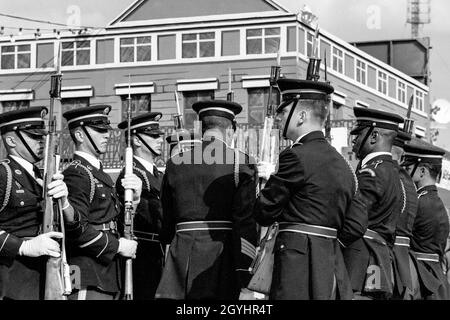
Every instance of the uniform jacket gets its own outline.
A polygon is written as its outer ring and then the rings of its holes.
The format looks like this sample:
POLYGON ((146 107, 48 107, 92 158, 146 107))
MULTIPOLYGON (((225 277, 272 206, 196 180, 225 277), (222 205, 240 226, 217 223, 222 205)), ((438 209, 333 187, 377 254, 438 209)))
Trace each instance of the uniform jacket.
POLYGON ((392 159, 392 155, 380 155, 367 162, 357 173, 359 186, 359 191, 352 204, 347 214, 348 218, 339 237, 341 241, 346 247, 343 252, 348 272, 351 278, 353 290, 357 292, 369 293, 388 297, 393 293, 392 264, 392 248, 394 244, 397 222, 403 206, 404 198, 399 176, 399 167, 392 159), (379 242, 360 237, 366 232, 367 228, 378 233, 386 244, 385 246, 379 242))
MULTIPOLYGON (((275 222, 291 222, 331 228, 340 230, 345 219, 346 212, 356 191, 356 178, 350 166, 342 156, 326 141, 322 132, 316 131, 305 136, 290 148, 285 149, 279 156, 279 168, 277 173, 271 176, 256 203, 255 212, 257 222, 265 226, 269 225, 275 222)), ((336 240, 296 233, 283 232, 278 234, 275 246, 275 257, 271 295, 272 299, 330 299, 333 287, 334 277, 336 278, 339 295, 342 299, 351 298, 351 291, 343 260, 342 253, 336 240)))
MULTIPOLYGON (((18 256, 19 249, 25 237, 34 237, 38 235, 40 231, 43 217, 43 213, 41 205, 42 197, 42 188, 32 176, 18 163, 12 157, 8 157, 4 162, 8 165, 11 170, 12 176, 11 194, 8 204, 0 214, 0 297, 6 297, 19 300, 35 300, 43 298, 45 263, 45 258, 33 258, 18 256)), ((4 166, 0 164, 0 206, 2 205, 6 195, 7 179, 7 172, 4 166)))
MULTIPOLYGON (((437 187, 433 185, 422 188, 417 191, 419 196, 419 205, 413 229, 411 249, 416 252, 438 254, 441 262, 443 262, 446 243, 449 232, 449 222, 446 209, 442 201, 439 197, 437 187)), ((425 261, 421 261, 415 260, 418 271, 421 285, 422 296, 426 297, 434 294, 439 299, 447 299, 446 294, 444 293, 447 280, 442 270, 441 264, 437 262, 425 261)))
MULTIPOLYGON (((143 187, 141 195, 141 200, 137 208, 134 218, 134 231, 138 241, 138 247, 136 257, 133 261, 133 279, 134 299, 139 300, 144 300, 153 299, 155 292, 160 280, 162 268, 164 252, 158 237, 151 241, 152 234, 160 234, 162 222, 162 210, 160 196, 161 183, 163 174, 159 171, 155 172, 156 176, 148 171, 136 158, 133 163, 134 170, 132 171, 143 181, 143 187)), ((121 180, 125 174, 123 169, 116 181, 117 192, 122 203, 123 203, 124 189, 121 184, 121 180)), ((124 220, 122 215, 121 220, 124 220)))
POLYGON ((163 244, 171 244, 160 284, 157 291, 157 298, 182 299, 237 299, 240 287, 245 287, 250 279, 249 268, 254 258, 257 234, 255 222, 251 214, 256 195, 256 167, 251 163, 248 156, 239 152, 239 182, 236 188, 234 175, 235 169, 236 153, 223 142, 213 137, 205 137, 203 143, 186 152, 180 153, 168 160, 162 186, 163 224, 161 236, 163 244), (198 231, 175 233, 176 224, 194 221, 232 221, 232 231, 198 231))
MULTIPOLYGON (((417 211, 418 205, 418 199, 415 185, 412 179, 408 173, 404 168, 400 167, 399 170, 400 178, 405 194, 405 200, 403 210, 400 215, 397 223, 396 236, 411 238, 413 226, 417 211)), ((395 292, 393 293, 400 297, 406 288, 412 289, 412 283, 410 267, 410 249, 406 246, 395 245, 393 249, 394 257, 395 292)))
POLYGON ((77 266, 80 270, 81 287, 93 286, 108 292, 114 293, 119 291, 120 284, 118 266, 116 255, 119 246, 118 235, 117 231, 100 231, 96 229, 102 224, 107 224, 117 219, 120 211, 120 205, 113 182, 108 174, 102 170, 98 170, 82 157, 75 154, 74 160, 63 173, 69 192, 69 200, 76 211, 80 213, 80 222, 82 231, 70 240, 67 247, 68 253, 68 261, 71 266, 77 266))

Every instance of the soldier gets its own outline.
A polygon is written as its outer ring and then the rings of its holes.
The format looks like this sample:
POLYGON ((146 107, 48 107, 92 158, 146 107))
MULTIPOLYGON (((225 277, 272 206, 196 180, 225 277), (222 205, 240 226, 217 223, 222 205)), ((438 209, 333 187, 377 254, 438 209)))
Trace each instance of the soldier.
POLYGON ((161 281, 156 294, 156 298, 171 299, 237 299, 241 289, 246 287, 250 279, 249 268, 255 256, 256 235, 256 224, 251 214, 256 195, 256 167, 251 164, 248 156, 228 146, 233 134, 235 116, 241 112, 242 108, 239 104, 225 101, 203 101, 194 103, 193 109, 197 112, 202 123, 203 141, 195 148, 177 154, 168 160, 162 187, 163 223, 161 242, 170 246, 161 281))
POLYGON ((170 147, 169 153, 171 157, 176 154, 183 150, 194 148, 197 145, 201 144, 201 137, 192 130, 187 130, 183 129, 173 133, 165 138, 170 147))
MULTIPOLYGON (((132 118, 130 127, 131 135, 131 143, 133 150, 133 172, 143 181, 143 188, 141 196, 141 200, 137 208, 134 218, 134 233, 138 241, 138 247, 136 257, 133 263, 133 278, 134 300, 150 300, 154 299, 156 289, 160 280, 164 258, 164 252, 159 239, 159 234, 161 229, 162 217, 162 211, 160 197, 160 188, 163 174, 157 169, 155 162, 155 158, 161 155, 162 136, 164 133, 160 130, 158 122, 162 115, 160 112, 152 112, 132 118)), ((118 194, 122 203, 124 203, 124 189, 120 183, 124 176, 124 171, 123 169, 116 181, 118 194)), ((128 122, 124 121, 118 125, 119 129, 124 130, 126 137, 128 122)))
POLYGON ((274 249, 274 266, 270 299, 282 300, 333 299, 352 299, 352 294, 340 247, 337 240, 337 234, 344 221, 346 212, 356 191, 356 177, 348 162, 327 142, 322 131, 329 109, 334 88, 325 82, 290 79, 279 79, 278 84, 283 100, 277 111, 277 118, 283 131, 283 137, 294 142, 292 146, 285 149, 279 156, 279 167, 277 172, 271 176, 273 166, 262 163, 257 167, 261 177, 268 180, 257 201, 254 212, 258 223, 266 227, 278 221, 279 230, 274 249))
MULTIPOLYGON (((71 110, 63 114, 67 120, 70 133, 76 149, 73 161, 64 172, 64 178, 69 190, 69 200, 77 211, 81 213, 81 223, 83 232, 75 239, 71 241, 68 247, 68 262, 75 271, 75 289, 69 299, 74 300, 108 300, 117 298, 120 290, 120 273, 118 259, 118 255, 125 257, 135 257, 137 242, 120 237, 117 231, 117 218, 120 212, 120 204, 113 182, 108 174, 104 172, 99 156, 106 152, 110 127, 108 117, 111 106, 100 105, 71 110)), ((133 189, 134 209, 139 204, 142 185, 141 180, 134 174, 121 180, 123 187, 133 189)))
MULTIPOLYGON (((0 162, 0 299, 29 300, 44 299, 44 285, 46 256, 60 257, 60 247, 57 241, 53 240, 62 238, 62 234, 58 232, 52 232, 41 234, 43 217, 43 209, 40 204, 43 199, 42 180, 41 174, 35 164, 43 159, 45 138, 47 134, 43 118, 47 113, 47 107, 33 107, 7 112, 0 115, 0 132, 8 155, 7 159, 0 162)), ((48 186, 48 194, 55 199, 61 199, 67 231, 73 231, 80 228, 77 224, 78 216, 67 199, 68 191, 61 174, 54 174, 52 183, 48 186)))
POLYGON ((359 187, 359 192, 348 212, 344 226, 339 236, 341 243, 345 246, 344 257, 355 295, 355 299, 387 299, 391 297, 393 292, 392 248, 394 244, 397 221, 402 209, 405 200, 400 182, 398 165, 393 161, 391 151, 393 142, 397 134, 399 123, 405 121, 399 116, 391 113, 375 110, 355 107, 354 112, 357 120, 357 124, 350 134, 356 136, 353 140, 353 150, 360 161, 357 172, 359 187), (365 205, 354 205, 358 199, 365 205))
MULTIPOLYGON (((397 223, 395 243, 393 248, 394 260, 394 274, 395 278, 394 285, 393 299, 414 300, 418 298, 417 272, 410 256, 410 240, 412 235, 412 231, 418 207, 418 201, 415 184, 408 173, 403 167, 399 167, 400 181, 406 197, 402 209, 400 216, 397 223)), ((392 158, 400 165, 403 158, 405 143, 411 141, 411 135, 400 130, 394 141, 392 149, 392 158)))
POLYGON ((444 252, 449 231, 449 223, 446 209, 438 194, 437 188, 435 184, 441 172, 443 155, 446 154, 444 150, 431 145, 426 145, 413 142, 405 147, 405 159, 403 164, 407 169, 417 187, 419 202, 417 213, 412 232, 411 247, 414 257, 420 280, 420 291, 422 299, 429 300, 443 300, 448 299, 447 290, 448 283, 443 271, 441 264, 444 260, 444 252))

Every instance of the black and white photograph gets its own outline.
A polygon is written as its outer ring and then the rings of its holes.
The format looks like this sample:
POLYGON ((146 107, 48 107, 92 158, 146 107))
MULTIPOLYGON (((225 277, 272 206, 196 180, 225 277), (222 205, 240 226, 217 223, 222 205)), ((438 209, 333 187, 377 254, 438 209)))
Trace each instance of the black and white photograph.
MULTIPOLYGON (((101 308, 127 307, 121 300, 150 303, 162 316, 182 318, 254 317, 267 319, 282 311, 285 301, 385 301, 387 305, 412 300, 450 300, 450 243, 449 239, 450 177, 450 1, 438 0, 191 0, 0 0, 0 301, 0 308, 16 301, 71 300, 114 300, 101 308)), ((74 302, 58 302, 58 307, 75 307, 74 302)))

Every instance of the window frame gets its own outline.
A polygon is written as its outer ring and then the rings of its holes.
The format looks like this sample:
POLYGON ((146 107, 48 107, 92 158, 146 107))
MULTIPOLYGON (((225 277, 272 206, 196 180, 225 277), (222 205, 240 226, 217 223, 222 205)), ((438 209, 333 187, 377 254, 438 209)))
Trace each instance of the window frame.
POLYGON ((341 74, 344 74, 345 67, 344 62, 344 50, 342 50, 335 46, 333 46, 332 49, 332 69, 337 72, 341 74), (341 55, 335 53, 337 52, 334 51, 340 52, 341 55), (340 67, 340 71, 339 69, 338 67, 340 67), (336 65, 337 63, 337 67, 336 65))
POLYGON ((282 30, 281 26, 272 26, 274 27, 254 28, 246 28, 245 31, 245 51, 246 55, 271 54, 276 53, 280 50, 281 46, 281 40, 282 30), (248 46, 248 40, 260 40, 261 42, 261 52, 259 53, 249 53, 248 46), (278 50, 274 52, 266 52, 266 40, 268 39, 278 39, 278 50), (253 36, 249 36, 248 33, 251 30, 261 30, 261 35, 253 36), (268 29, 278 29, 279 33, 277 34, 266 35, 266 30, 268 29))
POLYGON ((385 95, 388 95, 388 74, 380 70, 377 70, 377 91, 385 95))
POLYGON ((92 58, 91 56, 93 52, 92 45, 92 41, 89 39, 85 39, 83 40, 75 40, 65 41, 61 42, 61 56, 66 52, 72 51, 72 58, 73 63, 69 65, 65 64, 63 64, 64 60, 65 59, 62 59, 61 64, 62 67, 82 67, 92 65, 92 58), (78 64, 78 62, 77 53, 80 51, 87 51, 88 53, 89 62, 86 64, 78 64), (73 44, 73 48, 68 49, 64 49, 62 45, 66 43, 71 43, 73 44), (82 43, 84 42, 90 44, 86 47, 84 48, 78 48, 78 43, 82 43))
POLYGON ((216 38, 216 32, 214 31, 208 31, 206 32, 191 32, 181 33, 181 59, 192 59, 211 58, 215 57, 217 53, 216 46, 218 40, 216 38), (184 50, 183 51, 184 44, 191 44, 193 43, 197 44, 196 45, 196 53, 194 57, 185 57, 183 56, 184 50), (213 45, 213 54, 210 56, 202 56, 200 55, 201 43, 212 43, 213 45), (202 40, 200 34, 213 34, 213 38, 203 39, 202 40), (195 35, 195 39, 184 40, 182 37, 186 35, 195 35))
POLYGON ((23 44, 19 44, 5 45, 0 47, 0 58, 1 62, 0 66, 0 70, 18 70, 31 69, 32 67, 32 55, 33 49, 31 44, 29 43, 25 43, 23 44), (5 56, 13 56, 14 60, 14 64, 13 68, 2 68, 3 60, 4 55, 5 56), (18 60, 19 55, 28 55, 29 57, 29 66, 20 68, 18 66, 19 58, 18 60), (8 52, 4 53, 2 49, 7 47, 14 47, 14 51, 12 52, 8 52), (29 49, 26 51, 18 51, 20 46, 29 46, 29 49))
POLYGON ((397 82, 397 100, 402 103, 406 104, 407 102, 407 87, 406 83, 399 80, 397 82), (403 96, 403 100, 402 98, 403 96))
POLYGON ((355 81, 363 85, 367 85, 368 69, 368 64, 365 62, 359 59, 355 59, 355 81), (364 67, 363 69, 362 65, 364 65, 364 67), (359 80, 357 79, 360 78, 359 80))
POLYGON ((153 39, 152 35, 141 35, 143 36, 125 37, 120 37, 118 41, 119 43, 119 63, 143 63, 152 61, 153 59, 152 47, 153 39), (140 47, 149 47, 150 53, 150 59, 148 60, 137 61, 138 55, 138 48, 140 47), (133 60, 131 61, 122 61, 122 56, 121 52, 122 48, 131 48, 129 47, 133 48, 133 60), (137 43, 139 38, 149 38, 151 42, 147 43, 137 43), (125 39, 133 39, 133 43, 131 44, 122 45, 121 41, 125 39))

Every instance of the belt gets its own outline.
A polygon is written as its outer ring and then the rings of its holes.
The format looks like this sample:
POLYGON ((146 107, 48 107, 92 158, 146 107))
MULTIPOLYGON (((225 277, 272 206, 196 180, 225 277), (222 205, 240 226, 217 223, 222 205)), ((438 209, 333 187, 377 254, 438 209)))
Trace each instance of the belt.
POLYGON ((149 241, 154 242, 158 242, 159 244, 159 235, 155 233, 144 232, 140 231, 134 230, 134 234, 137 238, 139 240, 149 241))
POLYGON ((301 223, 279 223, 279 232, 291 232, 305 234, 315 236, 323 237, 333 239, 337 239, 337 230, 332 228, 325 227, 305 224, 301 223))
POLYGON ((412 251, 413 255, 415 256, 417 260, 423 261, 440 262, 439 255, 437 254, 423 253, 412 251))
POLYGON ((100 224, 92 224, 93 228, 98 231, 117 231, 117 222, 115 221, 111 221, 106 223, 100 224))
POLYGON ((228 221, 197 221, 193 222, 188 222, 178 223, 176 226, 176 232, 198 231, 221 230, 232 230, 232 222, 228 221))
POLYGON ((410 238, 408 237, 396 236, 395 241, 395 246, 404 246, 409 248, 410 246, 410 238))
POLYGON ((366 234, 365 232, 364 237, 365 239, 374 240, 381 243, 381 244, 386 245, 386 241, 376 232, 372 230, 368 229, 367 228, 366 234))

